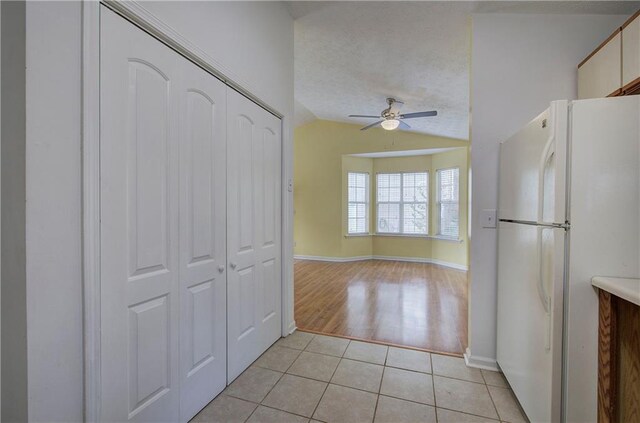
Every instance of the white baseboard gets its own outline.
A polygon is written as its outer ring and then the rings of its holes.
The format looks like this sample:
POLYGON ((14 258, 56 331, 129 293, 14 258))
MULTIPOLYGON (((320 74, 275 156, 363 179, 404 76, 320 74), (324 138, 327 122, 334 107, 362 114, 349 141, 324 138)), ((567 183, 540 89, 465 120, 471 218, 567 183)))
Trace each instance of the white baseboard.
POLYGON ((452 268, 465 271, 468 270, 467 266, 462 265, 454 263, 428 258, 409 257, 391 256, 386 256, 374 255, 371 259, 381 260, 398 261, 423 263, 434 264, 452 268))
POLYGON ((365 256, 343 257, 312 256, 303 255, 295 255, 294 259, 319 261, 336 262, 350 262, 368 260, 380 260, 397 261, 412 262, 434 264, 443 266, 459 270, 467 271, 469 267, 460 264, 442 261, 429 258, 410 257, 392 256, 385 256, 377 255, 365 256))
POLYGON ((479 356, 472 356, 470 348, 467 348, 464 354, 465 363, 468 367, 472 367, 487 370, 496 371, 500 370, 496 361, 497 360, 479 356))
POLYGON ((293 333, 293 332, 297 330, 297 327, 295 321, 291 321, 288 326, 287 333, 289 335, 293 333))
POLYGON ((294 259, 309 260, 316 261, 339 262, 351 262, 356 261, 371 260, 374 256, 364 256, 342 257, 315 256, 303 255, 294 255, 294 259))

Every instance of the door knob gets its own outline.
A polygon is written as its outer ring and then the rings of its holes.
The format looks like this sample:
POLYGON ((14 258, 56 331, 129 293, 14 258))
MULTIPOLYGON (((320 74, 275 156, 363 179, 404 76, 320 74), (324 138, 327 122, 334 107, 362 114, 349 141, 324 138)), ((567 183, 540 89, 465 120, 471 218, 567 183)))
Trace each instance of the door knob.
POLYGON ((237 263, 231 262, 229 264, 232 269, 235 269, 237 265, 235 264, 237 263))
POLYGON ((218 267, 218 271, 221 273, 225 270, 225 266, 223 265, 219 265, 218 267))

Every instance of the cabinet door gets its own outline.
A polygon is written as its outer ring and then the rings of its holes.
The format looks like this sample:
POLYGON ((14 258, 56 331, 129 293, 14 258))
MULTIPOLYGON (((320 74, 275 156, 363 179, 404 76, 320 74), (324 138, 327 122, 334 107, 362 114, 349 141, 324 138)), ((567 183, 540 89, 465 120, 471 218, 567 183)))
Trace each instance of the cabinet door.
POLYGON ((633 21, 623 28, 622 33, 622 83, 623 87, 628 88, 640 82, 640 14, 633 21))
POLYGON ((622 37, 619 30, 612 38, 598 49, 595 53, 579 66, 578 71, 578 99, 597 98, 601 98, 618 93, 622 86, 621 75, 622 60, 621 55, 621 45, 622 37))
POLYGON ((179 420, 178 324, 179 320, 178 213, 179 199, 178 188, 178 107, 180 71, 175 52, 108 9, 101 9, 100 131, 101 259, 101 421, 118 422, 174 422, 179 420))
POLYGON ((281 244, 280 240, 281 144, 280 120, 232 89, 228 89, 227 101, 228 161, 227 215, 228 265, 228 381, 232 381, 281 335, 281 244))
POLYGON ((226 385, 226 149, 226 88, 224 84, 185 58, 179 57, 182 76, 180 86, 181 123, 180 210, 180 335, 181 421, 188 421, 220 392, 226 385))

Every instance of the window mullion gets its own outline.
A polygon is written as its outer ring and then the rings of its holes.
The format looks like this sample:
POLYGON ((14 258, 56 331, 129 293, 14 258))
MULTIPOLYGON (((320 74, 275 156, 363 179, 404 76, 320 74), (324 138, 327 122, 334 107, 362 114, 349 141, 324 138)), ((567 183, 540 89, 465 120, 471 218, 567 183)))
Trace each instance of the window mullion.
POLYGON ((399 220, 399 233, 403 234, 405 233, 404 226, 404 173, 400 172, 400 193, 399 220))

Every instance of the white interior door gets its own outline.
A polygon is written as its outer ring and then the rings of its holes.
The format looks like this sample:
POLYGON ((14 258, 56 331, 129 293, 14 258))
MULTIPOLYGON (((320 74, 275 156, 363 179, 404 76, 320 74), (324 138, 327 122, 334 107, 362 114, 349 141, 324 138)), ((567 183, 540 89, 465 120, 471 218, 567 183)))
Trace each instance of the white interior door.
POLYGON ((181 421, 188 421, 220 392, 226 385, 226 162, 226 88, 224 84, 186 59, 179 57, 182 71, 181 95, 181 141, 180 274, 180 292, 181 310, 180 329, 181 421))
POLYGON ((178 130, 179 66, 173 51, 104 7, 101 11, 101 137, 100 150, 101 186, 101 421, 178 421, 179 411, 178 324, 179 320, 178 163, 178 130))
POLYGON ((101 419, 105 421, 187 421, 226 387, 226 86, 220 81, 111 11, 102 9, 101 46, 101 342, 102 346, 101 393, 101 419))
POLYGON ((280 120, 232 89, 227 89, 228 173, 227 207, 228 211, 228 382, 232 381, 265 350, 280 337, 281 331, 281 182, 281 137, 280 120))

